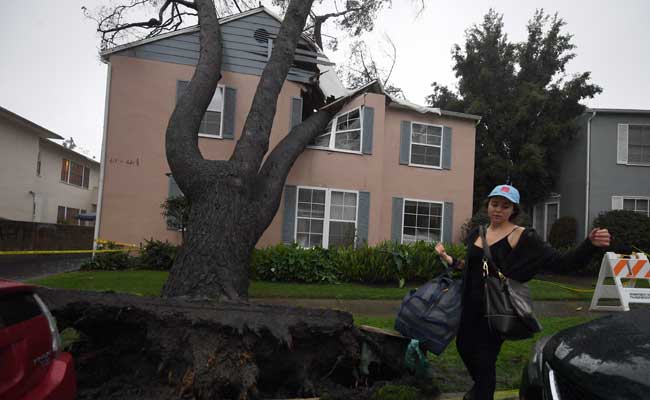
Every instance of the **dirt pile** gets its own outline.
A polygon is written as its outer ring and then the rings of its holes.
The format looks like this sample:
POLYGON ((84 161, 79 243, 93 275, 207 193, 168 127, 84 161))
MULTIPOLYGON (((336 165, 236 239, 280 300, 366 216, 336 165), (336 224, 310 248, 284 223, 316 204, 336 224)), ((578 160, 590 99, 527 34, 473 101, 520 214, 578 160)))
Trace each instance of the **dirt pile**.
POLYGON ((81 337, 69 347, 74 356, 78 373, 79 399, 244 399, 314 397, 325 393, 332 398, 368 398, 380 382, 406 380, 403 357, 407 341, 403 338, 355 328, 350 314, 333 310, 245 304, 220 304, 140 297, 122 294, 41 289, 40 293, 55 315, 61 330, 71 326, 81 337))

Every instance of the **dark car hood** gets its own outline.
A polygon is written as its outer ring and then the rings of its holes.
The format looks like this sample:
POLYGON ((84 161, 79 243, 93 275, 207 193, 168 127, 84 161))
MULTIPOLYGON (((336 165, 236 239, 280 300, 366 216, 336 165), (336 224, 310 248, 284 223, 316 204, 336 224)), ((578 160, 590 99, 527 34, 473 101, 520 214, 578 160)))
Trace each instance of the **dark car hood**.
POLYGON ((560 332, 551 338, 544 348, 543 358, 563 381, 590 391, 601 398, 610 400, 623 399, 643 399, 650 398, 650 310, 644 309, 620 313, 595 320, 560 332))

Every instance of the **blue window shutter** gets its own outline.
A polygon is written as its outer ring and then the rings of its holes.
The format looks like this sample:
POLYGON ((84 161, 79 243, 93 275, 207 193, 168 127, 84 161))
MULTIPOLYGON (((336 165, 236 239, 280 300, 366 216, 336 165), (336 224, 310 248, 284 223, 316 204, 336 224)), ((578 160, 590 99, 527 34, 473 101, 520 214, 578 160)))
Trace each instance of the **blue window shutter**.
POLYGON ((182 191, 180 189, 175 181, 175 180, 171 174, 169 174, 168 177, 168 198, 178 197, 183 195, 182 191))
POLYGON ((368 243, 369 225, 370 199, 370 192, 364 191, 360 191, 359 194, 358 209, 357 232, 357 247, 368 243))
POLYGON ((400 243, 402 238, 403 202, 403 198, 399 197, 393 197, 392 202, 392 211, 391 234, 391 240, 395 242, 400 243))
POLYGON ((188 81, 184 81, 178 80, 180 81, 177 81, 176 102, 178 102, 178 101, 182 95, 186 91, 189 84, 189 82, 188 81))
POLYGON ((451 243, 453 240, 453 203, 449 202, 444 202, 443 215, 443 234, 442 241, 445 243, 451 243))
POLYGON ((444 125, 443 132, 443 136, 442 159, 442 168, 447 170, 451 169, 451 160, 452 132, 452 128, 444 125))
POLYGON ((362 152, 364 154, 372 154, 373 137, 374 119, 374 108, 370 107, 363 107, 363 126, 362 141, 363 145, 362 152))
POLYGON ((297 188, 293 185, 286 185, 284 192, 284 210, 282 230, 282 239, 283 243, 288 244, 295 242, 295 238, 294 235, 295 231, 296 209, 296 204, 297 188))
MULTIPOLYGON (((176 197, 183 196, 182 192, 175 181, 175 180, 170 173, 168 176, 168 200, 176 197)), ((177 229, 181 228, 180 224, 178 219, 174 217, 168 216, 166 220, 167 225, 168 229, 177 229)))
POLYGON ((292 97, 291 102, 291 114, 290 129, 298 125, 302 122, 303 104, 303 99, 300 97, 292 97))
POLYGON ((236 102, 236 97, 237 89, 230 87, 225 87, 224 94, 223 117, 222 138, 227 139, 234 139, 235 122, 236 102))
POLYGON ((399 163, 409 165, 410 147, 411 129, 411 125, 410 121, 401 121, 400 126, 400 158, 399 163))

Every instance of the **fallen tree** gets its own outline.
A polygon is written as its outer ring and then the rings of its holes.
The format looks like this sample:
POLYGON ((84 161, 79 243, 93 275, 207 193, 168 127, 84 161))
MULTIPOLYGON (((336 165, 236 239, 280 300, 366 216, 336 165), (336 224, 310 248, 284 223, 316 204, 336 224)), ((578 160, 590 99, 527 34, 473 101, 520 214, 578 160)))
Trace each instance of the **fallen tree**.
POLYGON ((352 314, 334 310, 248 304, 187 302, 179 299, 147 298, 124 294, 43 289, 38 291, 57 319, 60 329, 73 328, 80 336, 70 347, 75 359, 78 376, 80 399, 240 399, 312 397, 326 394, 331 398, 349 398, 366 399, 386 381, 409 381, 403 363, 407 339, 353 326, 352 314))

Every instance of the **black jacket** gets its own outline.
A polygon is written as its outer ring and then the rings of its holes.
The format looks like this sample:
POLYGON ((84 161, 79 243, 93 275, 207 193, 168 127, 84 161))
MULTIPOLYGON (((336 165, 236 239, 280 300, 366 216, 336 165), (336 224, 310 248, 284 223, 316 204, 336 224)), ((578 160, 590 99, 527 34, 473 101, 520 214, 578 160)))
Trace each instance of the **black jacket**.
MULTIPOLYGON (((554 249, 537 234, 534 229, 526 228, 515 247, 508 256, 504 264, 498 266, 504 275, 522 283, 530 280, 542 269, 549 271, 566 271, 577 266, 583 266, 587 264, 597 249, 587 238, 578 246, 562 254, 554 249)), ((465 243, 468 249, 475 242, 479 235, 479 229, 475 228, 469 233, 465 243)), ((466 258, 463 273, 464 281, 468 268, 468 261, 466 258)))

